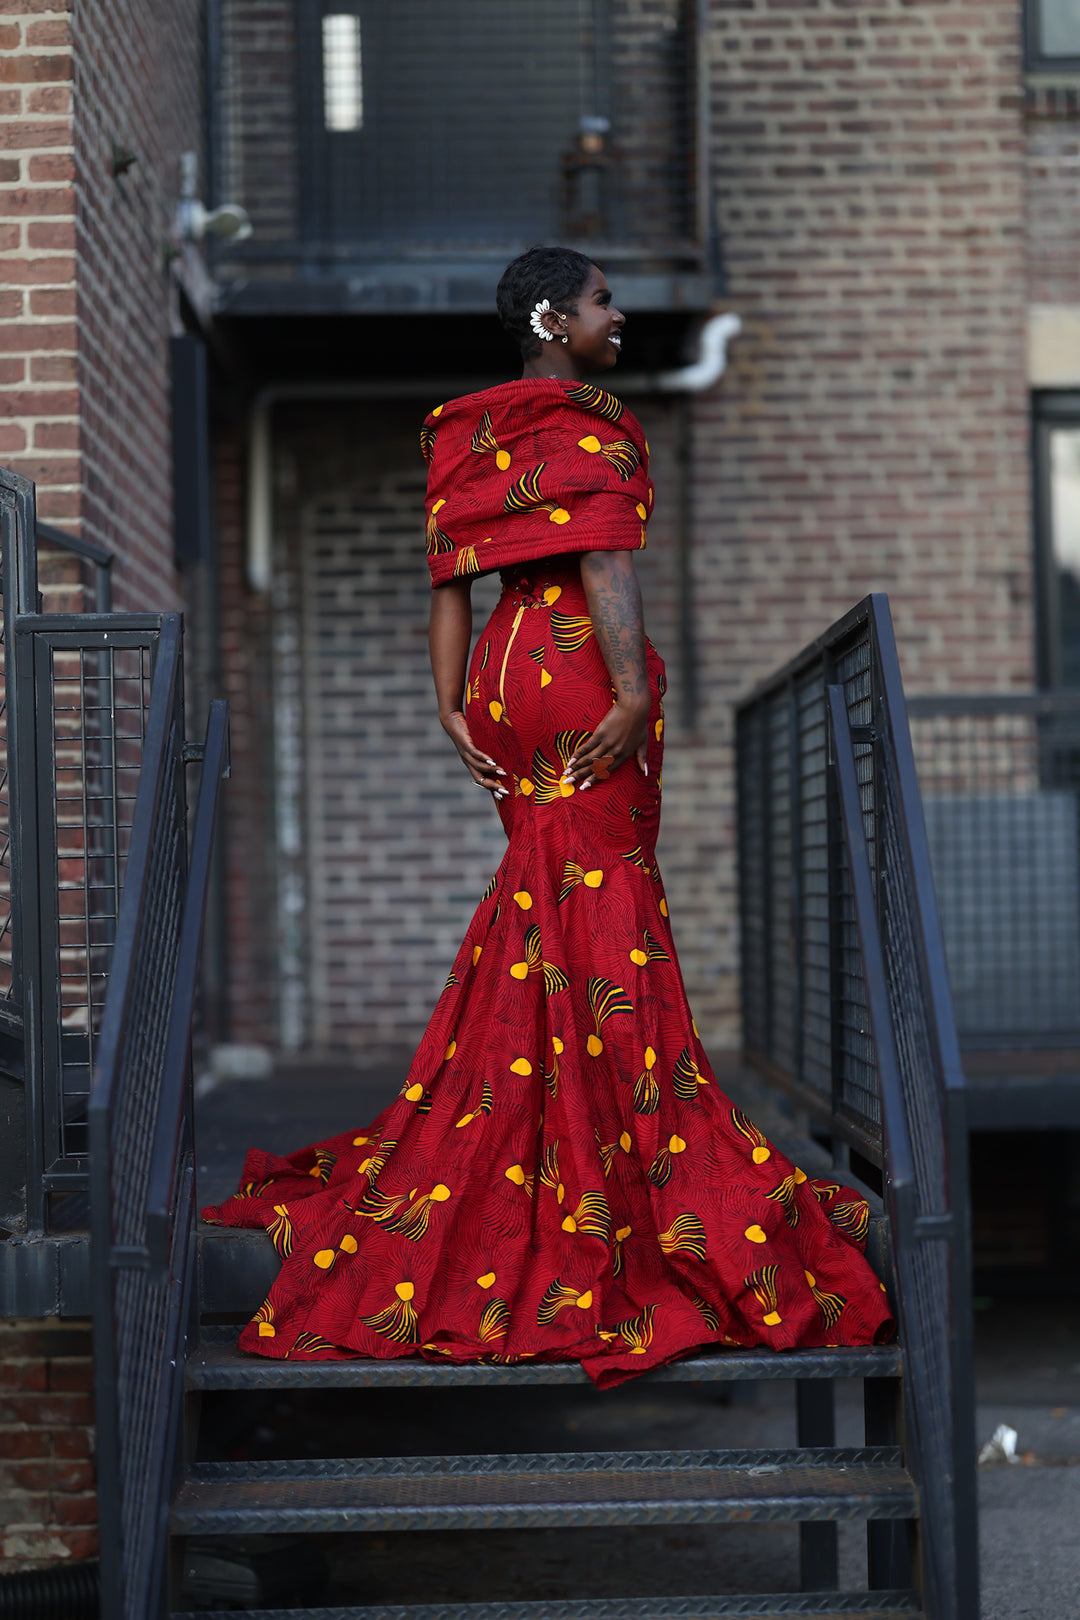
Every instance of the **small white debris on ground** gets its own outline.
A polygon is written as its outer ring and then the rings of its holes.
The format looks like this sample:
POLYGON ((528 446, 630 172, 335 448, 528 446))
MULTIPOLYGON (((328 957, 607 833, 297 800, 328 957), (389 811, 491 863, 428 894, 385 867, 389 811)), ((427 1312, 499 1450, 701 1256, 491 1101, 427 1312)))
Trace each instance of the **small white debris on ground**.
POLYGON ((978 1464, 982 1466, 1004 1463, 1016 1464, 1021 1460, 1017 1454, 1018 1434, 1016 1430, 1007 1424, 1002 1423, 996 1427, 989 1441, 985 1443, 978 1453, 978 1464))

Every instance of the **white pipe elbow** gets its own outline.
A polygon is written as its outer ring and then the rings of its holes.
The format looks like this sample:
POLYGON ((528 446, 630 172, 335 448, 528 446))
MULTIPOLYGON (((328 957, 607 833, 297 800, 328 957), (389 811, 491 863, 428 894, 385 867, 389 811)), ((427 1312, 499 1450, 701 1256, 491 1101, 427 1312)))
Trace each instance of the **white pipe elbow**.
POLYGON ((741 332, 742 323, 738 314, 729 311, 709 318, 703 326, 700 337, 698 360, 684 367, 660 373, 656 381, 661 391, 700 392, 714 385, 725 372, 728 343, 741 332))

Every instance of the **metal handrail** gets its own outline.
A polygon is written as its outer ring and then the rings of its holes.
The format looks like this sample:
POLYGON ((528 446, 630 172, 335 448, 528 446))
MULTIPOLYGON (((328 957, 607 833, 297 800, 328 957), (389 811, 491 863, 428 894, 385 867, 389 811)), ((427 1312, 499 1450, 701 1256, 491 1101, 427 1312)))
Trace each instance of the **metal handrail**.
POLYGON ((168 1504, 178 1450, 184 1357, 193 1308, 195 1188, 190 1050, 199 943, 208 885, 219 784, 227 752, 227 705, 212 704, 206 743, 201 750, 184 743, 181 622, 175 614, 163 626, 155 669, 126 876, 90 1106, 92 1271, 103 1611, 116 1620, 153 1620, 164 1611, 168 1504), (203 770, 192 850, 187 854, 186 762, 201 757, 203 770))
MULTIPOLYGON (((929 1620, 973 1620, 978 1613, 969 1216, 967 1207, 964 1084, 922 806, 887 598, 876 594, 860 603, 739 706, 739 813, 746 1057, 826 1125, 840 1178, 852 1150, 881 1169, 904 1370, 904 1446, 920 1492, 921 1582, 929 1620)), ((902 1565, 899 1543, 879 1537, 877 1577, 902 1565)))
POLYGON ((221 782, 228 773, 228 705, 223 699, 211 702, 202 762, 202 774, 190 849, 188 886, 179 944, 171 1014, 148 1183, 146 1226, 146 1248, 152 1275, 162 1276, 171 1252, 176 1213, 175 1192, 191 1098, 191 1061, 192 1027, 198 984, 199 957, 210 881, 221 782))
POLYGON ((39 520, 36 525, 37 537, 90 563, 94 570, 94 611, 102 614, 112 610, 112 566, 116 555, 106 547, 90 539, 74 535, 54 525, 39 520))
MULTIPOLYGON (((166 745, 182 671, 181 661, 182 627, 179 615, 168 615, 162 627, 144 745, 143 762, 114 951, 113 972, 101 1029, 100 1053, 90 1105, 91 1119, 106 1120, 112 1105, 122 1042, 126 1030, 133 983, 132 973, 150 876, 156 814, 166 789, 167 754, 166 745)), ((108 1164, 97 1164, 98 1173, 107 1173, 108 1164)))
MULTIPOLYGON (((944 1456, 949 1472, 934 1483, 947 1485, 951 1524, 930 1511, 932 1490, 924 1491, 922 1532, 927 1550, 923 1565, 930 1616, 957 1620, 976 1620, 979 1611, 975 1524, 973 1394, 971 1387, 970 1286, 966 1242, 955 1242, 966 1229, 966 1209, 949 1207, 933 1215, 919 1213, 912 1148, 880 920, 880 894, 875 893, 859 788, 854 743, 843 686, 827 687, 832 752, 885 1127, 885 1193, 897 1281, 896 1300, 907 1386, 907 1442, 917 1480, 929 1482, 944 1456), (924 1243, 952 1244, 952 1293, 948 1341, 928 1345, 918 1311, 927 1307, 917 1251, 924 1243), (944 1375, 950 1380, 951 1443, 943 1449, 928 1398, 929 1386, 944 1375)), ((904 879, 917 898, 925 886, 919 942, 925 960, 941 959, 939 985, 924 984, 939 1022, 942 1045, 956 1045, 924 835, 917 795, 901 811, 905 844, 904 879)), ((886 681, 883 708, 886 747, 910 752, 910 739, 903 716, 898 664, 895 682, 886 681)), ((953 1138, 966 1135, 961 1122, 953 1138)))

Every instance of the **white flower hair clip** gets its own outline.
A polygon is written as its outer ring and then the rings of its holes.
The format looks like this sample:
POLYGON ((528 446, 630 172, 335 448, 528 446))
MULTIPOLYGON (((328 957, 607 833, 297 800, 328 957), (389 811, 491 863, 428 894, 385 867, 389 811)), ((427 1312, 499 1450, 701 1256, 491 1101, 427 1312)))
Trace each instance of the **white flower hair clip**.
POLYGON ((542 317, 551 310, 550 300, 545 299, 537 303, 530 317, 530 324, 536 336, 545 341, 552 341, 555 335, 544 327, 542 317))

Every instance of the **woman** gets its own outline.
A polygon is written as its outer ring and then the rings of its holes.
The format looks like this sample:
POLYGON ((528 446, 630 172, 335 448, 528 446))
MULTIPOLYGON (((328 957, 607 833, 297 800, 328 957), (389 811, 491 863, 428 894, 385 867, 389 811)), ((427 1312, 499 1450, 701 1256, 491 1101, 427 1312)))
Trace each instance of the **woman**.
POLYGON ((575 1358, 604 1387, 700 1346, 867 1344, 892 1331, 885 1294, 860 1252, 867 1205, 848 1189, 806 1179, 717 1088, 686 1002, 654 852, 660 814, 664 668, 644 633, 632 552, 642 546, 653 497, 641 427, 617 399, 580 378, 616 364, 624 323, 599 268, 570 249, 533 249, 509 265, 498 288, 499 315, 524 352, 523 378, 433 409, 420 439, 429 465, 427 549, 433 584, 430 647, 441 720, 475 782, 494 796, 510 845, 476 912, 400 1095, 373 1124, 283 1158, 251 1151, 240 1191, 206 1219, 268 1229, 284 1261, 267 1301, 240 1338, 241 1348, 273 1357, 575 1358), (500 568, 504 591, 469 663, 471 577, 500 568))

